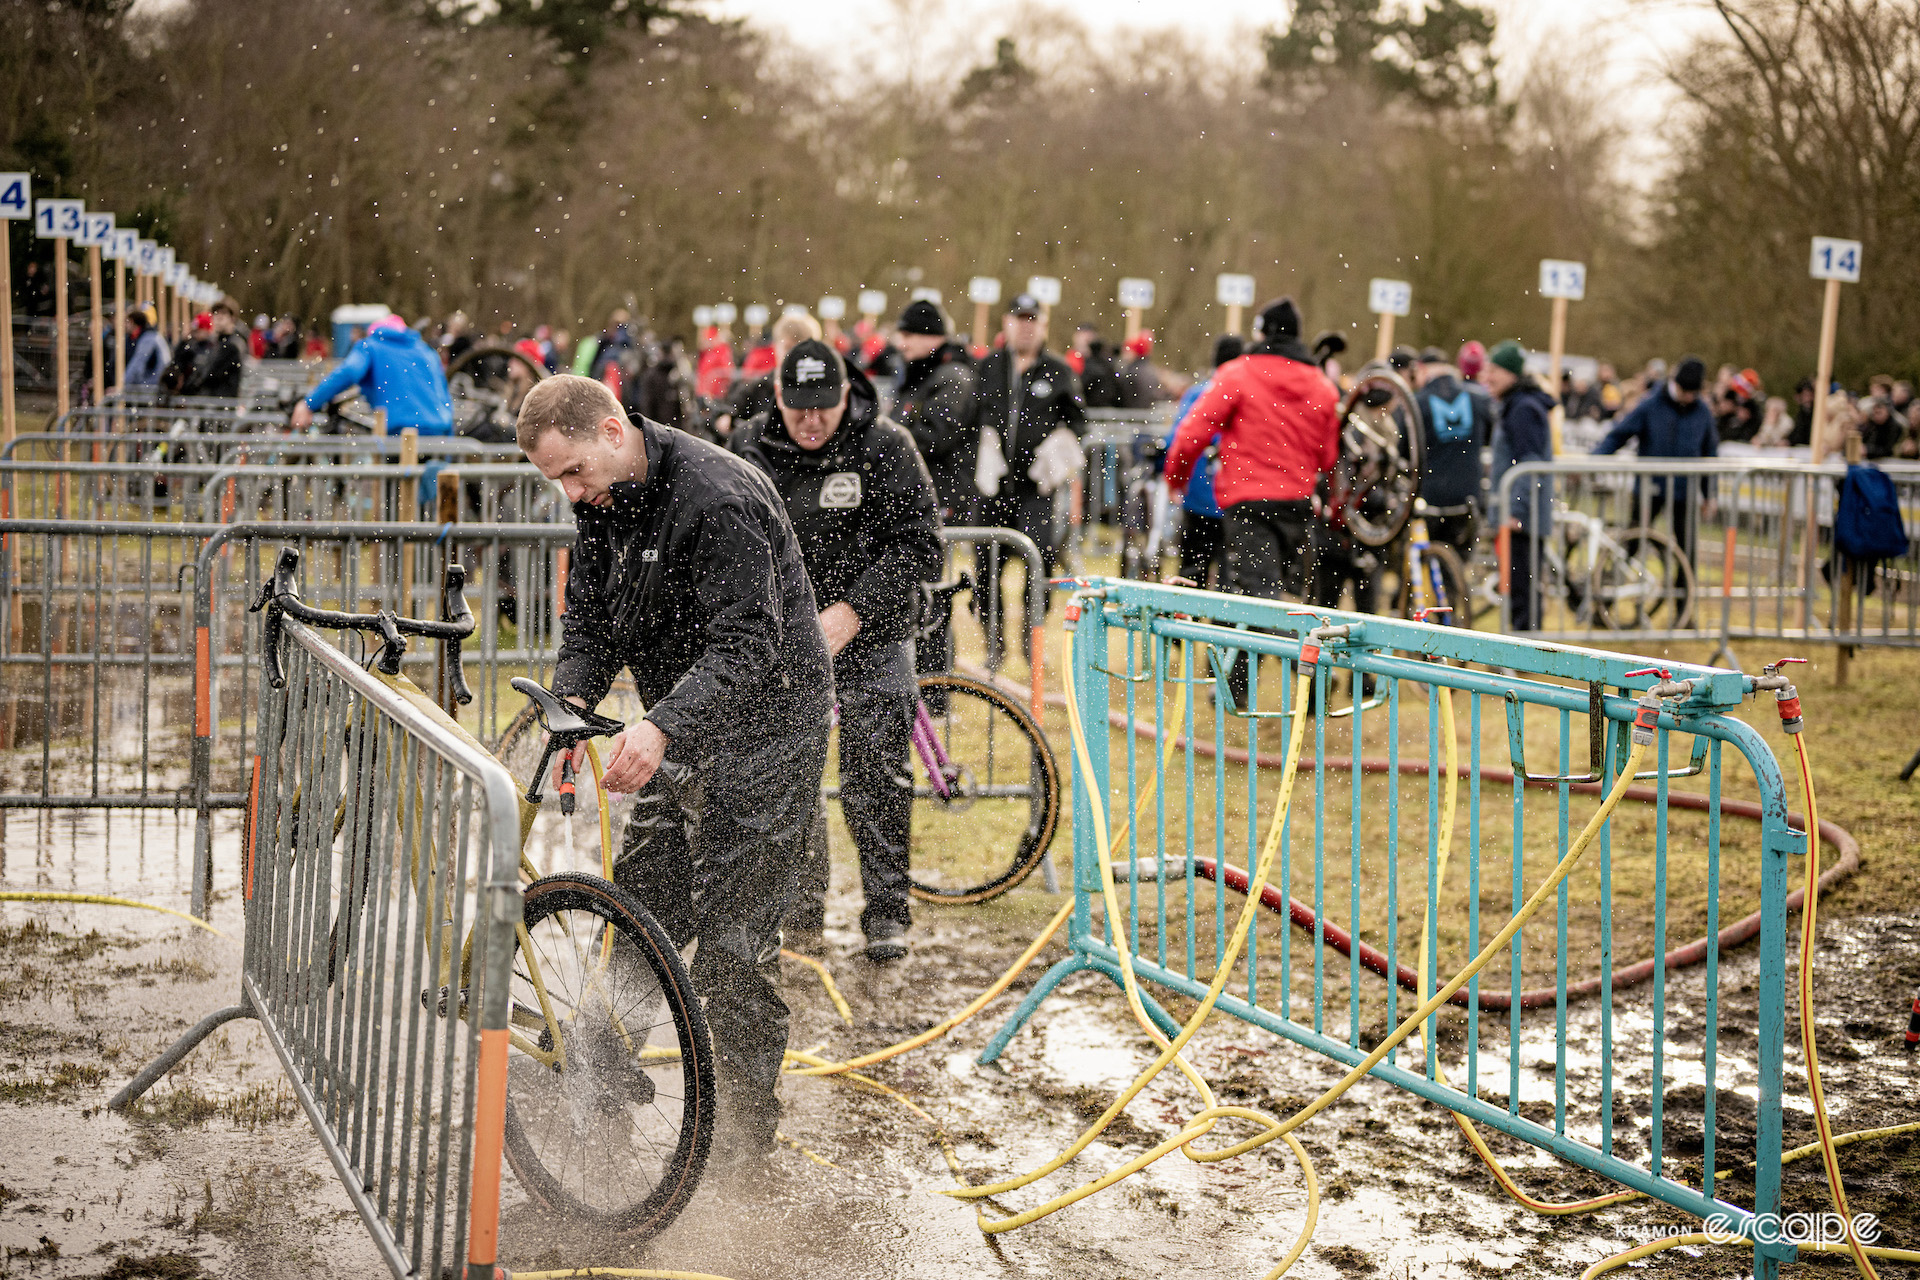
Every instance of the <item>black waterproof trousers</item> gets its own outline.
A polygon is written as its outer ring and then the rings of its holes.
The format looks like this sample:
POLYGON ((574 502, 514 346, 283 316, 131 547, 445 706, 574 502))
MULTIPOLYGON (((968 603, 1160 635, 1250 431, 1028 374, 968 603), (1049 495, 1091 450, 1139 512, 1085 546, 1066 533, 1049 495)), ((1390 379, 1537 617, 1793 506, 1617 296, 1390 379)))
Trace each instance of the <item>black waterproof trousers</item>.
POLYGON ((772 1150, 781 1108, 775 1093, 787 1044, 789 1010, 779 991, 779 927, 799 884, 809 819, 817 805, 829 729, 824 718, 817 726, 772 737, 750 750, 688 763, 668 759, 635 799, 614 873, 615 882, 635 893, 680 947, 699 941, 691 967, 692 982, 705 1003, 720 1085, 719 1142, 749 1154, 772 1150))
MULTIPOLYGON (((914 780, 909 755, 918 691, 903 644, 863 658, 856 666, 836 664, 835 685, 839 698, 839 787, 842 812, 858 852, 865 903, 861 918, 862 931, 871 935, 876 921, 910 924, 910 836, 914 780)), ((829 870, 824 806, 812 825, 800 890, 788 919, 797 928, 817 929, 822 925, 829 870)))
MULTIPOLYGON (((1249 500, 1226 506, 1224 518, 1226 589, 1235 594, 1277 600, 1285 593, 1298 599, 1313 587, 1317 565, 1315 558, 1314 517, 1311 501, 1303 500, 1249 500)), ((1229 675, 1229 690, 1237 706, 1246 706, 1249 676, 1245 655, 1239 657, 1229 675)))

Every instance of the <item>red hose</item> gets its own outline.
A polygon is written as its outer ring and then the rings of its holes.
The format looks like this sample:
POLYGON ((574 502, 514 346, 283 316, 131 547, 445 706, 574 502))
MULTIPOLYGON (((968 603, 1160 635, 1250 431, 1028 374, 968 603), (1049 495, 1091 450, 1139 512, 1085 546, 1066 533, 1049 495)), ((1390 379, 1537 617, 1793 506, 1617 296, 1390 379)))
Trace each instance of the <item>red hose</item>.
MULTIPOLYGON (((1859 846, 1853 835, 1837 824, 1823 818, 1819 824, 1821 839, 1841 856, 1818 880, 1823 895, 1859 868, 1859 846)), ((1311 907, 1287 896, 1271 883, 1262 890, 1261 906, 1289 918, 1294 926, 1312 933, 1317 920, 1311 907)), ((1752 940, 1760 930, 1763 913, 1756 911, 1720 931, 1717 948, 1724 952, 1752 940)), ((1666 953, 1664 966, 1671 971, 1704 962, 1710 938, 1702 937, 1666 953)), ((1615 970, 1611 979, 1614 990, 1634 986, 1651 978, 1658 962, 1653 956, 1615 970)), ((1764 811, 1756 802, 1722 798, 1718 804, 1721 815, 1760 820, 1764 811)), ((1669 807, 1705 811, 1711 808, 1707 797, 1694 793, 1668 790, 1669 807)), ((1521 992, 1521 1008, 1547 1007, 1557 1002, 1558 988, 1536 988, 1521 992)), ((1385 955, 1363 942, 1359 944, 1362 967, 1387 977, 1390 965, 1385 955)), ((1352 955, 1352 935, 1329 921, 1322 930, 1325 940, 1343 955, 1352 955)), ((1498 1011, 1511 1008, 1510 993, 1480 992, 1480 1009, 1498 1011)), ((1568 999, 1599 993, 1603 982, 1598 976, 1567 985, 1568 999)), ((1229 865, 1225 870, 1226 887, 1244 894, 1247 890, 1247 872, 1229 865)), ((1418 992, 1418 977, 1410 966, 1398 965, 1395 976, 1403 989, 1418 992)), ((1482 779, 1510 786, 1515 778, 1511 770, 1484 768, 1479 772, 1482 779)), ((1425 759, 1401 759, 1399 772, 1423 776, 1432 770, 1425 759)), ((1379 757, 1361 757, 1362 773, 1388 773, 1391 762, 1379 757)), ((1653 787, 1628 787, 1625 799, 1655 802, 1659 792, 1653 787)), ((1279 754, 1259 753, 1257 767, 1280 769, 1285 762, 1279 754)), ((1322 766, 1351 772, 1352 757, 1325 757, 1322 766)), ((1799 909, 1805 898, 1804 886, 1789 893, 1785 904, 1789 913, 1799 909)), ((1157 741, 1157 725, 1134 722, 1135 735, 1157 741)), ((1569 790, 1583 794, 1603 794, 1599 783, 1573 783, 1569 790)), ((1196 871, 1213 880, 1215 868, 1211 859, 1195 858, 1196 871)), ((1243 748, 1227 747, 1224 754, 1230 762, 1245 763, 1249 756, 1243 748)), ((1194 754, 1210 758, 1216 754, 1213 743, 1194 740, 1194 754)), ((1127 728, 1125 712, 1111 711, 1108 720, 1117 727, 1127 728)), ((1559 783, 1528 780, 1527 787, 1553 791, 1559 783)), ((1464 1008, 1468 1003, 1464 988, 1450 999, 1464 1008)), ((1804 829, 1803 815, 1788 812, 1789 825, 1798 820, 1804 829)), ((1468 776, 1468 769, 1459 767, 1459 776, 1468 776)))

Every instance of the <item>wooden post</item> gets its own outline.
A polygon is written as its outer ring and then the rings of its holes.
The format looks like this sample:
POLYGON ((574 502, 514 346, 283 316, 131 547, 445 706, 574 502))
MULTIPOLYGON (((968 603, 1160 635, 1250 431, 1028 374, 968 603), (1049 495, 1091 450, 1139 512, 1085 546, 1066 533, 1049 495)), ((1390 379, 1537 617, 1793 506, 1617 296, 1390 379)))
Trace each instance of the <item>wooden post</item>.
POLYGON ((1237 336, 1242 334, 1243 309, 1241 304, 1236 303, 1228 305, 1226 332, 1237 336))
POLYGON ((1137 307, 1128 307, 1125 311, 1125 340, 1130 341, 1138 334, 1142 326, 1142 309, 1137 307))
POLYGON ((127 324, 126 263, 117 257, 113 262, 114 295, 115 377, 114 391, 118 395, 123 395, 125 390, 125 366, 127 359, 126 328, 127 324))
POLYGON ((55 275, 55 365, 57 417, 64 417, 70 410, 69 393, 68 315, 67 290, 68 282, 66 237, 54 237, 55 253, 54 259, 55 275))
POLYGON ((990 304, 977 301, 974 305, 974 313, 971 337, 971 345, 976 348, 986 348, 990 341, 988 330, 990 311, 990 304))
POLYGON ((1387 361, 1393 346, 1395 316, 1389 312, 1377 313, 1377 339, 1374 360, 1379 361, 1387 361))
POLYGON ((1563 453, 1562 435, 1565 418, 1564 405, 1560 403, 1560 390, 1568 308, 1568 298, 1555 296, 1551 302, 1549 349, 1548 393, 1555 399, 1555 405, 1550 416, 1552 450, 1555 457, 1563 453))
MULTIPOLYGON (((400 597, 397 611, 403 616, 411 616, 414 576, 414 550, 402 539, 396 546, 400 556, 400 597)), ((417 478, 407 477, 399 482, 399 510, 394 514, 400 522, 413 522, 419 518, 419 487, 417 478)), ((401 434, 400 464, 404 469, 418 466, 418 428, 404 428, 401 434)))
MULTIPOLYGON (((1811 461, 1816 467, 1822 463, 1828 448, 1825 438, 1826 412, 1835 346, 1841 281, 1829 278, 1825 283, 1814 402, 1810 429, 1811 461)), ((1817 480, 1810 472, 1804 483, 1804 524, 1801 563, 1802 600, 1801 625, 1803 631, 1810 631, 1812 625, 1815 570, 1818 536, 1818 517, 1815 505, 1817 480)))
MULTIPOLYGON (((12 327, 10 261, 10 239, 9 220, 0 218, 0 444, 10 443, 15 437, 14 358, 12 327)), ((0 512, 10 516, 12 512, 0 512)))
POLYGON ((105 348, 102 267, 101 249, 96 243, 88 247, 88 258, 91 316, 90 335, 91 341, 92 403, 96 409, 103 403, 105 394, 105 377, 104 354, 105 348))
MULTIPOLYGON (((460 474, 454 469, 443 469, 437 477, 436 522, 445 527, 455 525, 460 521, 460 474)), ((448 660, 447 645, 437 645, 436 680, 437 701, 448 715, 458 719, 460 706, 454 701, 448 660)), ((448 538, 442 541, 441 581, 444 586, 449 569, 457 560, 452 540, 448 538)))

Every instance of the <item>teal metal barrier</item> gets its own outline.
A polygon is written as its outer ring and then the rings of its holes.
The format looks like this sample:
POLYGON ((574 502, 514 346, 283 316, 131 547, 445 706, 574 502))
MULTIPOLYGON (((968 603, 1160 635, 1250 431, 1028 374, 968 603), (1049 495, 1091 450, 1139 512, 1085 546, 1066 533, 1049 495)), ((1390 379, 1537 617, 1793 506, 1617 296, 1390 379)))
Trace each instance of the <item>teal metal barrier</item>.
MULTIPOLYGON (((1527 853, 1537 853, 1536 885, 1626 761, 1636 696, 1655 683, 1646 659, 1432 625, 1113 579, 1091 579, 1073 638, 1069 685, 1088 730, 1092 777, 1074 760, 1073 908, 1068 957, 1049 970, 979 1057, 992 1062, 1060 980, 1084 970, 1121 982, 1119 947, 1128 948, 1148 1013, 1171 1036, 1179 1027, 1147 988, 1204 998, 1229 935, 1228 896, 1207 881, 1255 865, 1280 775, 1260 772, 1260 752, 1283 750, 1303 636, 1328 623, 1351 628, 1345 637, 1322 641, 1297 787, 1271 882, 1282 896, 1312 894, 1258 917, 1218 1009, 1351 1068, 1419 1003, 1391 980, 1362 973, 1362 942, 1383 951, 1387 975, 1415 957, 1422 916, 1437 942, 1428 959, 1428 990, 1436 989, 1506 923, 1506 913, 1481 908, 1496 892, 1517 911, 1527 896, 1527 853), (1438 699, 1445 693, 1458 711, 1459 809, 1449 890, 1465 881, 1465 927, 1441 961, 1447 929, 1435 883, 1444 774, 1438 699), (1112 858, 1123 921, 1105 919, 1091 805, 1106 796, 1111 830, 1152 793, 1112 858), (1138 727, 1163 725, 1184 700, 1172 755, 1138 727), (1243 702, 1230 699, 1226 672, 1253 653, 1243 702), (1295 941, 1287 911, 1311 913, 1311 934, 1295 941), (1342 923, 1352 934, 1351 956, 1327 953, 1342 923)), ((1806 853, 1806 835, 1790 829, 1782 772, 1757 730, 1725 714, 1753 692, 1750 678, 1731 670, 1666 663, 1693 690, 1658 717, 1650 834, 1640 834, 1645 809, 1618 809, 1557 899, 1512 940, 1502 984, 1490 964, 1457 997, 1466 1064, 1440 1079, 1436 1012, 1417 1051, 1404 1044, 1372 1070, 1372 1076, 1703 1219, 1718 1214, 1754 1243, 1756 1280, 1775 1280, 1794 1246, 1761 1239, 1779 1208, 1787 901, 1790 860, 1806 853), (1626 1023, 1612 984, 1618 929, 1651 921, 1651 954, 1667 953, 1669 860, 1686 859, 1677 884, 1697 892, 1704 863, 1707 936, 1718 934, 1722 871, 1734 857, 1756 860, 1761 910, 1757 976, 1722 989, 1718 948, 1707 947, 1701 998, 1675 991, 1662 964, 1626 1023), (1721 1089, 1758 1090, 1751 1208, 1716 1199, 1715 1104, 1721 1089), (1740 841, 1722 864, 1723 753, 1729 745, 1747 763, 1763 811, 1757 841, 1740 841), (1667 1090, 1697 1084, 1702 1088, 1700 1154, 1668 1155, 1667 1090), (1524 1098, 1523 1040, 1543 1059, 1552 1027, 1552 1113, 1524 1098), (1670 827, 1669 787, 1687 777, 1709 797, 1700 830, 1670 827), (1596 1005, 1570 1000, 1569 985, 1598 970, 1596 1005), (1570 925, 1577 920, 1598 942, 1570 956, 1570 925), (1648 1117, 1648 1128, 1616 1123, 1616 1105, 1648 1117), (1526 991, 1529 943, 1540 993, 1526 991), (1739 1036, 1737 1051, 1721 1052, 1722 1029, 1739 1036)))

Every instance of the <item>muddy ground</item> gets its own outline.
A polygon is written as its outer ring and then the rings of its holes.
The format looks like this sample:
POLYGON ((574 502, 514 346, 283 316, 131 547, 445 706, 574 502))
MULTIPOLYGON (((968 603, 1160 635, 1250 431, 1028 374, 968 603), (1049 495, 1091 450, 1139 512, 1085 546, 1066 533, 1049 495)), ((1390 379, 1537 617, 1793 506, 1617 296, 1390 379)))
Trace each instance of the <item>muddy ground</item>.
MULTIPOLYGON (((108 1095, 192 1021, 235 997, 240 947, 154 915, 6 904, 0 914, 0 1277, 374 1276, 382 1267, 256 1027, 241 1021, 218 1033, 129 1118, 103 1110, 108 1095)), ((508 1178, 502 1256, 520 1269, 594 1264, 699 1271, 732 1277, 1057 1276, 1261 1276, 1293 1242, 1306 1205, 1301 1170, 1278 1144, 1222 1165, 1196 1165, 1177 1155, 1063 1213, 1006 1235, 984 1237, 967 1205, 936 1193, 955 1184, 930 1127, 891 1100, 821 1080, 789 1080, 785 1132, 809 1154, 784 1149, 764 1188, 703 1187, 681 1222, 643 1248, 554 1228, 508 1178)), ((1309 1277, 1567 1276, 1607 1254, 1685 1225, 1683 1216, 1642 1203, 1571 1220, 1537 1217, 1503 1197, 1444 1113, 1369 1080, 1301 1132, 1324 1191, 1318 1232, 1293 1274, 1309 1277)), ((913 1096, 950 1134, 966 1176, 976 1182, 1030 1168, 1063 1146, 1151 1056, 1110 983, 1087 974, 1068 981, 993 1067, 973 1059, 1011 1005, 1011 996, 947 1041, 877 1069, 878 1077, 913 1096)), ((838 860, 825 951, 855 1016, 844 1026, 809 969, 787 964, 795 1044, 842 1056, 887 1044, 934 1022, 988 982, 1053 908, 1036 885, 986 908, 922 909, 914 954, 901 966, 878 970, 859 957, 851 867, 838 860)), ((1920 916, 1876 913, 1826 921, 1818 962, 1822 1063, 1837 1129, 1916 1119, 1920 1064, 1901 1047, 1907 1003, 1920 983, 1920 916)), ((0 847, 4 886, 83 887, 111 861, 123 893, 169 903, 184 897, 192 830, 169 816, 10 815, 0 847)), ((1265 1034, 1216 1017, 1190 1054, 1226 1101, 1280 1111, 1314 1095, 1339 1075, 1326 1062, 1265 1034)), ((1855 1211, 1881 1215, 1885 1245, 1920 1245, 1920 1143, 1905 1137, 1852 1148, 1842 1158, 1855 1211)), ((1664 1159, 1697 1169, 1701 1088, 1685 1075, 1700 1046, 1703 975, 1697 968, 1670 979, 1664 1159)), ((1000 1202, 1024 1209, 1142 1151, 1198 1107, 1186 1087, 1163 1080, 1073 1166, 1000 1202)), ((1643 1103, 1615 1106, 1616 1149, 1635 1160, 1646 1157, 1650 988, 1617 996, 1615 1069, 1643 1103)), ((1743 1118, 1751 1133, 1751 1037, 1726 1017, 1721 1036, 1721 1165, 1738 1159, 1743 1118)), ((1570 1014, 1568 1074, 1573 1132, 1597 1103, 1597 1006, 1570 1014)), ((1502 1138, 1493 1142, 1533 1194, 1568 1199, 1604 1189, 1595 1179, 1502 1138)), ((1520 1108, 1550 1118, 1555 1038, 1551 1009, 1526 1021, 1520 1108)), ((1646 1273, 1713 1277, 1746 1275, 1738 1250, 1656 1258, 1646 1273)), ((1811 1140, 1797 1043, 1788 1045, 1789 1145, 1811 1140)), ((1504 1022, 1483 1029, 1482 1088, 1505 1101, 1504 1022)), ((1787 1208, 1825 1208, 1817 1160, 1789 1167, 1787 1208)), ((238 911, 224 871, 215 923, 237 935, 238 911)), ((1752 949, 1722 959, 1731 990, 1752 977, 1752 949)), ((233 830, 221 826, 216 865, 233 868, 233 830)), ((1838 1260, 1811 1260, 1788 1274, 1840 1273, 1838 1260)), ((1751 1191, 1736 1173, 1722 1193, 1739 1202, 1751 1191)), ((1458 1071, 1459 1034, 1442 1037, 1458 1071)))

